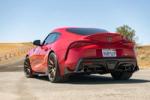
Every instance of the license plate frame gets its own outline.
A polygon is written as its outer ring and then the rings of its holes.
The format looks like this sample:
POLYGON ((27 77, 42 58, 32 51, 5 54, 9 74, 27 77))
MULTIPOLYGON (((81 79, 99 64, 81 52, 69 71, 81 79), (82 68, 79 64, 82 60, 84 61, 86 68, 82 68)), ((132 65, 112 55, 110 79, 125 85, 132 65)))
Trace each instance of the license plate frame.
POLYGON ((117 57, 117 53, 116 49, 102 49, 102 56, 105 57, 117 57))

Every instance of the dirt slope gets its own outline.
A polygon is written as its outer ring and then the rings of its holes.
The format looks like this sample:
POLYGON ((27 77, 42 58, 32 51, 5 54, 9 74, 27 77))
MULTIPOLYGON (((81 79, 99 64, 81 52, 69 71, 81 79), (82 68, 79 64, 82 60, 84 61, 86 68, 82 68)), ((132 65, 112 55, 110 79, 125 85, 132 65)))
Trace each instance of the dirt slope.
POLYGON ((143 68, 148 67, 150 67, 150 46, 139 46, 137 50, 138 61, 139 65, 143 68))
POLYGON ((0 43, 0 65, 9 64, 9 63, 17 61, 24 57, 27 52, 31 49, 32 49, 33 45, 30 43, 0 43))

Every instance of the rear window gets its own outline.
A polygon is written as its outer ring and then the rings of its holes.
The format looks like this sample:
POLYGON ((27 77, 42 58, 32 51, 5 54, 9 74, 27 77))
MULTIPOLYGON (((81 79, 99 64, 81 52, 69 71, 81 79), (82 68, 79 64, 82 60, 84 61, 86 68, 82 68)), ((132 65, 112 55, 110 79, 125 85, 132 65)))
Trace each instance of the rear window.
POLYGON ((81 35, 91 35, 97 33, 103 33, 108 32, 108 31, 104 29, 92 28, 68 28, 67 31, 73 33, 75 33, 81 35))

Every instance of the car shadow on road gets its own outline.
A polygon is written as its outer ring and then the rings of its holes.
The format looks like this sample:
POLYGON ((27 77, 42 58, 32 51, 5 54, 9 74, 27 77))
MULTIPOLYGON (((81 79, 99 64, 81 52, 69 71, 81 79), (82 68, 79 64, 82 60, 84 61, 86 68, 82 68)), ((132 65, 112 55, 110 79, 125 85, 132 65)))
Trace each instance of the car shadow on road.
MULTIPOLYGON (((136 79, 132 78, 128 80, 113 80, 111 77, 107 76, 90 75, 86 75, 80 76, 82 75, 78 75, 74 76, 71 76, 66 82, 60 83, 56 83, 59 84, 78 84, 82 85, 81 84, 85 85, 85 84, 89 85, 98 84, 128 84, 143 83, 150 82, 150 80, 142 79, 136 79)), ((49 81, 47 77, 37 77, 37 79, 47 81, 49 81)))

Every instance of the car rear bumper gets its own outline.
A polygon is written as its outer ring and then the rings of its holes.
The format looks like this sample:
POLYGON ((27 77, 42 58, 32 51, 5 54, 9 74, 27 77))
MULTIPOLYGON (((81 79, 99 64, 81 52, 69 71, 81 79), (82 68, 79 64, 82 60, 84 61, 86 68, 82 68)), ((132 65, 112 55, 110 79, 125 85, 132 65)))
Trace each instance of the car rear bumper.
POLYGON ((65 70, 65 74, 72 73, 101 73, 99 74, 109 73, 115 71, 123 71, 134 72, 138 70, 139 70, 139 68, 137 64, 137 60, 134 58, 84 58, 79 60, 77 66, 76 64, 76 69, 73 71, 71 71, 66 68, 65 70))

